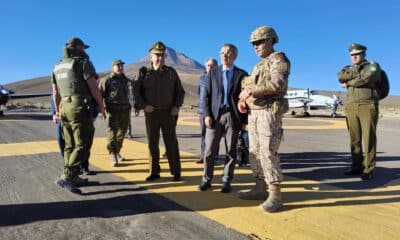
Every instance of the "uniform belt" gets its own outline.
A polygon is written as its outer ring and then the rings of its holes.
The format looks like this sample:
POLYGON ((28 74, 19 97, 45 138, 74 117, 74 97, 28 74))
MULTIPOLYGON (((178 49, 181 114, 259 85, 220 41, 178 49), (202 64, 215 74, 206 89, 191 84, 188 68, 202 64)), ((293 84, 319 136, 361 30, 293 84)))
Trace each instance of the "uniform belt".
POLYGON ((84 99, 91 100, 92 98, 91 96, 83 95, 71 95, 69 96, 65 96, 61 98, 64 99, 84 99))
POLYGON ((231 108, 227 106, 224 106, 220 108, 220 112, 222 113, 226 113, 231 111, 231 108))

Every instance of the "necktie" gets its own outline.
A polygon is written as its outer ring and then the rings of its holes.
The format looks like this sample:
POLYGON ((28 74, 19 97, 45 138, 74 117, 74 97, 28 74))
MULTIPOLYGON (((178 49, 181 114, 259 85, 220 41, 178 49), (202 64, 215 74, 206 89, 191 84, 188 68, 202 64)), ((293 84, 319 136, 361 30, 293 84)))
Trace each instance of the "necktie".
POLYGON ((223 73, 223 84, 224 92, 223 105, 227 107, 228 107, 228 84, 229 80, 227 79, 229 79, 228 74, 228 70, 224 70, 223 73))

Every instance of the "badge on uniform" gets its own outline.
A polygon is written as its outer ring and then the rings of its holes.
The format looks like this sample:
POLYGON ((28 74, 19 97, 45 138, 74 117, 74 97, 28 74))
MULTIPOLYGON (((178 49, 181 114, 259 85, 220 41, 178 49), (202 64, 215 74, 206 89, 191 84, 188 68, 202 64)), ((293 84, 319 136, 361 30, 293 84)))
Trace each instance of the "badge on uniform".
POLYGON ((370 71, 375 72, 376 70, 376 66, 372 65, 371 67, 370 65, 370 71))

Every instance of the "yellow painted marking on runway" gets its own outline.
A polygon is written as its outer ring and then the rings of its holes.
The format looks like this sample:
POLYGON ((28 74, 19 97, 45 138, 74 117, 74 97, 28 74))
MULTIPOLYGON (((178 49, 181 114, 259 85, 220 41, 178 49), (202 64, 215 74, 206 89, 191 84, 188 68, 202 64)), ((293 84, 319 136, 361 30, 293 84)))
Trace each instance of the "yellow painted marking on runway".
MULTIPOLYGON (((301 129, 310 130, 319 129, 317 130, 326 129, 346 129, 346 123, 344 120, 322 119, 307 119, 303 118, 301 119, 293 118, 284 118, 284 121, 299 121, 312 122, 317 124, 309 125, 289 125, 283 124, 283 128, 286 129, 301 129)), ((178 121, 178 125, 189 126, 200 126, 198 117, 194 116, 186 116, 182 117, 179 117, 178 121)))
POLYGON ((11 143, 0 144, 0 157, 6 157, 22 155, 26 155, 37 154, 55 152, 59 152, 59 148, 57 142, 55 141, 37 141, 35 142, 11 143))
MULTIPOLYGON (((202 165, 193 163, 197 156, 181 151, 183 182, 172 182, 166 159, 161 160, 162 171, 160 180, 152 182, 144 182, 145 178, 148 174, 147 145, 139 142, 126 140, 121 153, 126 159, 119 167, 111 167, 106 145, 105 138, 95 138, 90 161, 92 165, 146 188, 204 216, 242 233, 253 239, 351 239, 396 239, 400 234, 400 185, 396 184, 366 191, 357 191, 341 189, 314 181, 286 177, 283 186, 284 211, 272 214, 261 211, 258 206, 263 201, 246 201, 238 199, 236 192, 251 187, 253 179, 249 169, 236 169, 232 194, 220 194, 222 166, 216 166, 212 191, 200 192, 198 189, 203 169, 202 165)), ((56 141, 7 144, 0 144, 0 156, 10 156, 12 150, 15 155, 57 152, 57 146, 56 141)), ((90 191, 89 187, 81 190, 90 191)))

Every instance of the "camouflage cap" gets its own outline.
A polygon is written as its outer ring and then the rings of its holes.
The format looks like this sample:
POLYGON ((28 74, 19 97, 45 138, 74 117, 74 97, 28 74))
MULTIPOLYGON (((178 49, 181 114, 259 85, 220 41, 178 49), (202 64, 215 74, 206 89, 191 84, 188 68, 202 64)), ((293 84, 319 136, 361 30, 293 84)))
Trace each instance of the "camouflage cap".
POLYGON ((166 48, 165 44, 160 41, 157 42, 150 47, 149 52, 157 54, 161 54, 165 53, 166 49, 166 48))
POLYGON ((112 66, 117 65, 123 65, 126 63, 124 62, 120 59, 114 59, 112 63, 112 66))
POLYGON ((257 28, 251 33, 249 40, 252 43, 261 40, 265 39, 272 38, 274 39, 274 43, 278 43, 278 37, 274 29, 270 27, 266 26, 262 26, 257 28))
POLYGON ((357 54, 364 52, 367 50, 367 47, 364 46, 358 43, 354 43, 349 46, 349 51, 350 55, 357 54))
POLYGON ((85 44, 84 43, 81 39, 76 37, 73 37, 69 39, 66 44, 67 47, 73 47, 73 48, 78 46, 82 46, 86 49, 90 47, 91 46, 89 46, 85 44))

